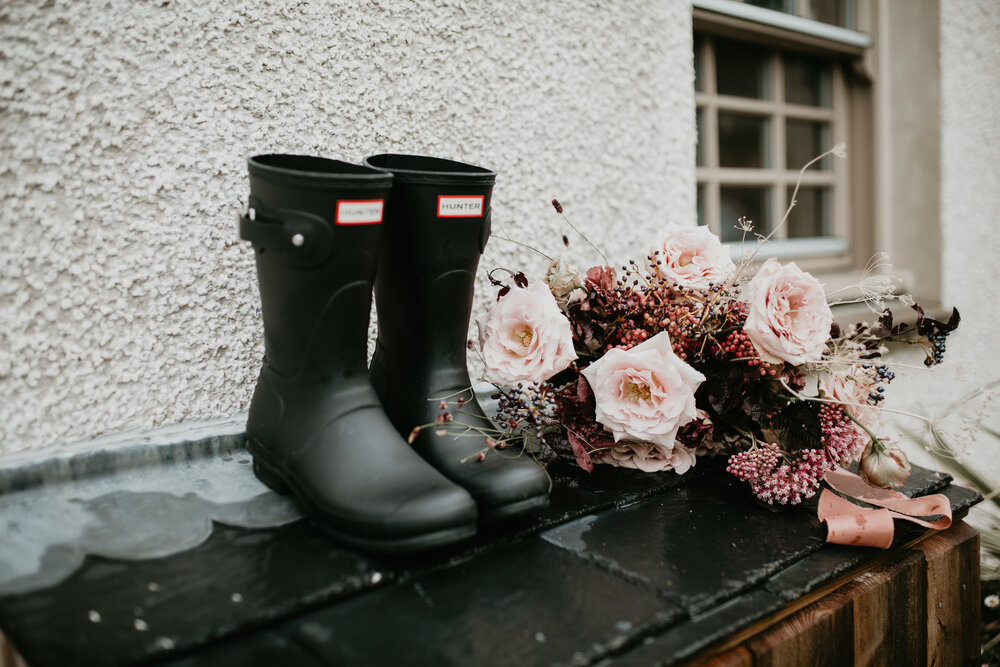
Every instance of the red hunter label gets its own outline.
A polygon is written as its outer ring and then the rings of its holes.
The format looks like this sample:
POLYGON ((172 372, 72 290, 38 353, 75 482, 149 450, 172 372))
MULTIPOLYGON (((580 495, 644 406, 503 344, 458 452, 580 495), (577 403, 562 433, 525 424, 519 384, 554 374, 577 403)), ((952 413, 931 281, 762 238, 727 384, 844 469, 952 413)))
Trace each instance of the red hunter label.
POLYGON ((438 195, 437 216, 440 218, 457 218, 482 217, 484 204, 484 196, 462 196, 438 195))
POLYGON ((384 200, 379 199, 375 200, 346 200, 338 201, 335 221, 337 225, 350 225, 377 224, 382 222, 384 206, 384 200))

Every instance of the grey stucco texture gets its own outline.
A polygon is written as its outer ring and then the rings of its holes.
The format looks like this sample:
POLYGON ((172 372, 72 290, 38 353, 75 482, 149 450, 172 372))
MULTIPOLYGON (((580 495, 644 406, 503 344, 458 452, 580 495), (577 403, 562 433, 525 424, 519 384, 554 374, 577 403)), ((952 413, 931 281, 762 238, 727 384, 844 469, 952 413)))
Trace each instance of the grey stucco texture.
MULTIPOLYGON (((642 2, 378 0, 357 3, 241 0, 219 4, 184 0, 83 2, 8 0, 0 8, 0 288, 0 455, 129 428, 236 414, 247 407, 263 349, 252 253, 237 240, 234 215, 246 205, 246 157, 263 151, 313 154, 354 161, 381 151, 438 155, 488 166, 500 174, 494 193, 494 227, 551 255, 562 254, 584 268, 599 259, 572 231, 570 249, 561 247, 565 226, 547 202, 562 199, 571 218, 613 261, 644 250, 657 228, 670 221, 693 224, 695 143, 690 4, 684 0, 642 2)), ((501 264, 542 276, 545 259, 496 235, 486 249, 478 296, 479 311, 493 298, 484 270, 501 264)))

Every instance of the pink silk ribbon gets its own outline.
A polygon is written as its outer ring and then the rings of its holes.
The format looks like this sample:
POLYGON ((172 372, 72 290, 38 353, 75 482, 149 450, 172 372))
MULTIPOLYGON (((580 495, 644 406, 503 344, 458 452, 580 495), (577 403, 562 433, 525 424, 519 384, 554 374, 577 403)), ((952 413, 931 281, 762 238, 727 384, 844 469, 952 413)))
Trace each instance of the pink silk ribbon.
POLYGON ((857 475, 841 468, 826 472, 825 479, 831 488, 847 496, 881 508, 877 509, 863 508, 826 489, 820 495, 818 517, 828 525, 827 542, 846 545, 887 548, 892 544, 894 529, 893 518, 903 519, 925 527, 941 530, 948 528, 952 522, 951 502, 943 495, 937 494, 914 498, 910 498, 896 491, 871 487, 857 475), (916 517, 942 515, 939 519, 930 522, 916 517))

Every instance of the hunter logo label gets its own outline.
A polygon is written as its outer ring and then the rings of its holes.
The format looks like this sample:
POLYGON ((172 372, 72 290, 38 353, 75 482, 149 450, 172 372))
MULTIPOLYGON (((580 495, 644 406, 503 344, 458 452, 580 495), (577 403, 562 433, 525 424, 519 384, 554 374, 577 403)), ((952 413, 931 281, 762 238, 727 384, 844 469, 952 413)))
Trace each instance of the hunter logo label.
POLYGON ((484 200, 484 196, 458 196, 440 195, 438 198, 438 204, 437 217, 443 218, 481 217, 483 214, 484 200))
POLYGON ((383 218, 384 200, 378 199, 376 200, 343 200, 337 202, 336 225, 380 224, 383 218))

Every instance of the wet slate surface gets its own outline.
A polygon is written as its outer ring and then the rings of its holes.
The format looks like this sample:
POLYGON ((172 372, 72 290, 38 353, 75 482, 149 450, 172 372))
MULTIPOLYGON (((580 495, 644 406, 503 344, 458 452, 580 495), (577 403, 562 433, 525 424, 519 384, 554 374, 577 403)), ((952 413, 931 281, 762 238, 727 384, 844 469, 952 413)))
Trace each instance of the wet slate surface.
POLYGON ((367 558, 337 546, 303 520, 282 528, 256 531, 218 526, 209 541, 196 549, 168 558, 143 561, 119 561, 90 557, 76 573, 60 585, 39 592, 3 598, 0 602, 0 625, 31 665, 104 665, 127 664, 172 651, 192 648, 234 632, 262 627, 293 610, 327 604, 373 584, 373 577, 381 584, 390 582, 396 575, 378 568, 367 558))
POLYGON ((703 650, 730 635, 735 627, 745 627, 778 611, 785 606, 784 602, 766 590, 755 589, 671 628, 656 636, 651 636, 632 649, 599 663, 603 667, 648 667, 652 665, 675 665, 690 659, 703 650))
POLYGON ((384 589, 298 619, 281 628, 330 664, 371 665, 474 665, 489 664, 534 665, 586 663, 680 620, 684 613, 650 591, 631 584, 581 560, 567 557, 558 549, 536 538, 395 587, 384 589))
MULTIPOLYGON (((600 467, 592 477, 577 469, 555 466, 552 505, 533 520, 492 529, 461 547, 417 558, 368 557, 337 546, 305 520, 281 528, 255 531, 218 526, 207 543, 189 552, 157 560, 134 562, 89 558, 78 572, 60 585, 28 594, 0 598, 0 627, 33 665, 202 664, 645 664, 646 656, 670 665, 885 553, 879 550, 823 546, 825 530, 808 508, 775 512, 752 501, 744 488, 700 463, 698 474, 681 478, 600 467)), ((959 513, 979 500, 978 494, 949 484, 950 478, 915 468, 908 489, 923 492, 943 490, 959 513)), ((897 544, 918 538, 923 530, 897 522, 897 544)))
POLYGON ((629 507, 579 519, 544 533, 543 538, 625 578, 655 589, 667 599, 693 614, 698 614, 750 587, 824 545, 824 530, 814 515, 794 510, 774 512, 751 501, 744 488, 724 478, 716 477, 699 481, 675 492, 659 496, 629 507))

